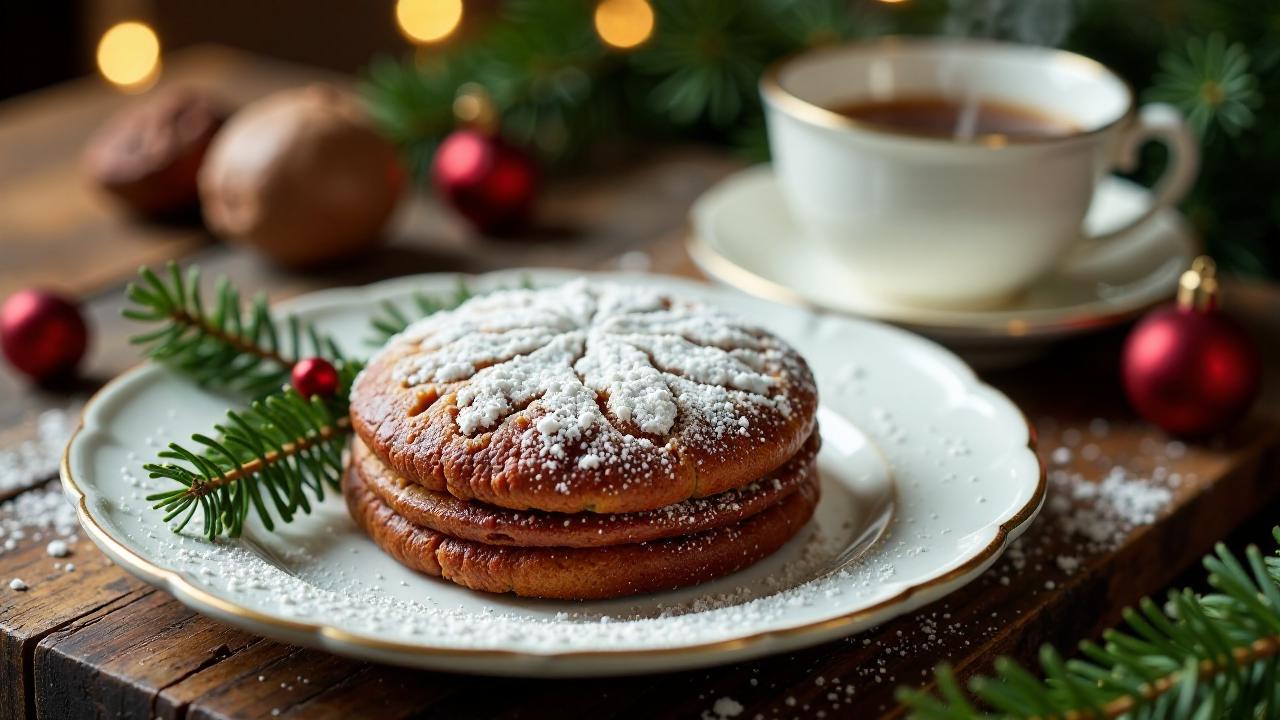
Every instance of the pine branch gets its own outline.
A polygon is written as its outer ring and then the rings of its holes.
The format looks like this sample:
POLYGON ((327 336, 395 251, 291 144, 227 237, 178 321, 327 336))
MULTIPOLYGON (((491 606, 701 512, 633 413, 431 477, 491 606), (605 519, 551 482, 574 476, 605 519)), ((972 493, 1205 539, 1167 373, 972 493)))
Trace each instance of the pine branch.
POLYGON ((380 313, 371 318, 370 323, 373 334, 367 341, 370 346, 381 347, 393 336, 400 333, 416 320, 443 310, 453 309, 475 295, 463 280, 459 279, 456 289, 451 296, 443 299, 437 299, 419 291, 414 291, 411 296, 412 310, 407 311, 392 301, 383 301, 380 305, 380 313))
POLYGON ((211 308, 205 309, 199 268, 192 266, 185 275, 172 261, 164 278, 144 266, 139 272, 139 282, 129 284, 126 293, 131 305, 122 312, 128 319, 160 326, 130 339, 131 343, 146 347, 145 355, 195 379, 200 385, 228 389, 258 396, 283 386, 295 361, 313 355, 341 360, 342 354, 333 339, 318 332, 315 326, 288 315, 279 328, 271 316, 265 295, 259 294, 246 309, 242 306, 239 292, 224 278, 218 279, 211 308))
MULTIPOLYGON (((1129 632, 1111 630, 1104 634, 1104 644, 1081 643, 1082 659, 1064 661, 1052 647, 1042 648, 1039 661, 1045 677, 1042 681, 1009 659, 996 660, 996 677, 974 677, 965 692, 945 664, 936 671, 937 695, 904 688, 898 696, 917 718, 957 720, 971 718, 1061 718, 1071 720, 1130 717, 1274 717, 1280 708, 1280 686, 1276 680, 1280 661, 1280 557, 1264 558, 1255 546, 1248 547, 1244 564, 1221 544, 1204 561, 1214 593, 1201 596, 1189 590, 1171 593, 1165 609, 1146 599, 1124 613, 1129 632)), ((1279 527, 1272 532, 1280 544, 1279 527)))
MULTIPOLYGON (((407 310, 394 302, 384 300, 380 305, 380 312, 369 321, 373 335, 366 340, 368 344, 375 347, 381 347, 393 336, 402 332, 415 321, 443 310, 450 310, 457 307, 479 293, 472 291, 461 278, 451 296, 440 299, 415 290, 411 296, 412 308, 407 310)), ((524 289, 532 289, 532 280, 527 276, 522 276, 517 287, 524 289)))
POLYGON ((290 522, 298 511, 310 512, 312 501, 322 501, 327 489, 337 489, 342 471, 342 453, 350 427, 347 399, 351 383, 362 365, 346 361, 339 366, 340 388, 333 398, 303 398, 290 387, 252 403, 246 411, 228 411, 226 422, 215 426, 217 438, 202 434, 192 435, 195 450, 173 442, 159 457, 170 462, 144 465, 151 478, 169 478, 182 487, 146 496, 154 508, 165 511, 165 523, 177 519, 174 532, 182 532, 199 509, 202 513, 204 534, 211 539, 218 535, 240 536, 247 518, 256 513, 267 530, 275 529, 267 499, 281 522, 290 522))
POLYGON ((1150 99, 1176 104, 1186 115, 1188 122, 1204 141, 1212 141, 1211 133, 1216 127, 1230 136, 1236 136, 1256 123, 1256 111, 1264 99, 1258 88, 1258 79, 1251 70, 1251 59, 1245 46, 1240 43, 1229 43, 1220 33, 1212 33, 1206 38, 1190 37, 1183 52, 1168 51, 1161 56, 1161 72, 1155 77, 1153 86, 1145 93, 1150 99))
MULTIPOLYGON (((275 326, 265 299, 260 295, 248 309, 241 307, 238 292, 224 279, 219 279, 212 311, 204 309, 198 268, 191 268, 185 276, 172 262, 164 279, 147 268, 140 270, 140 281, 126 290, 132 305, 123 312, 128 318, 161 326, 131 341, 147 347, 147 355, 188 375, 201 384, 255 394, 260 398, 243 411, 231 410, 212 433, 191 435, 190 446, 174 443, 159 454, 161 461, 143 466, 152 478, 172 479, 179 486, 147 497, 179 533, 201 512, 204 534, 211 539, 219 535, 240 536, 249 517, 257 514, 266 530, 274 530, 276 520, 286 523, 324 498, 326 490, 338 488, 342 470, 342 453, 350 429, 349 390, 363 363, 344 359, 333 339, 294 317, 286 318, 283 332, 275 326), (304 398, 285 384, 296 360, 312 354, 331 361, 339 372, 339 390, 330 398, 304 398)), ((459 305, 473 295, 461 280, 452 296, 439 300, 417 292, 412 297, 418 317, 459 305)), ((390 302, 383 304, 384 317, 374 319, 373 329, 389 338, 412 322, 406 310, 390 302)))
POLYGON ((459 86, 469 78, 472 53, 463 51, 399 61, 386 57, 376 58, 367 69, 359 90, 370 116, 384 135, 399 147, 412 176, 421 182, 428 177, 431 158, 440 140, 454 128, 455 122, 451 108, 459 86))

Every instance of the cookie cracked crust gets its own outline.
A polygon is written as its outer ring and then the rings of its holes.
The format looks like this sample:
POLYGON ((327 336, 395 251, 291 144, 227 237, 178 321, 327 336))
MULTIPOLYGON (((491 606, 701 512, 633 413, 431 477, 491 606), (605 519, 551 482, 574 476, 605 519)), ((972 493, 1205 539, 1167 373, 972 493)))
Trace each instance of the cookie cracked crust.
POLYGON ((701 304, 677 300, 637 287, 592 284, 578 280, 555 289, 497 291, 420 321, 387 343, 356 381, 351 397, 352 424, 362 441, 397 474, 430 490, 515 510, 616 513, 643 512, 741 487, 774 471, 798 452, 814 430, 817 399, 813 377, 803 358, 776 336, 701 304))

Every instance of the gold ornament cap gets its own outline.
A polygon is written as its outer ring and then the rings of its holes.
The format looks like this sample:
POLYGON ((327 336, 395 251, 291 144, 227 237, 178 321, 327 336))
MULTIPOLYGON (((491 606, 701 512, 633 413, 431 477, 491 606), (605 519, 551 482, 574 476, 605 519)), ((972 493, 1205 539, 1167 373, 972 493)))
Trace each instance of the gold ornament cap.
POLYGON ((1190 268, 1180 276, 1177 298, 1178 306, 1184 310, 1193 310, 1203 312, 1215 309, 1218 303, 1219 285, 1216 275, 1216 264, 1208 255, 1201 255, 1194 259, 1190 268))
POLYGON ((482 85, 469 81, 459 87, 452 106, 455 119, 460 126, 467 127, 488 135, 494 135, 498 129, 498 114, 492 96, 482 85))

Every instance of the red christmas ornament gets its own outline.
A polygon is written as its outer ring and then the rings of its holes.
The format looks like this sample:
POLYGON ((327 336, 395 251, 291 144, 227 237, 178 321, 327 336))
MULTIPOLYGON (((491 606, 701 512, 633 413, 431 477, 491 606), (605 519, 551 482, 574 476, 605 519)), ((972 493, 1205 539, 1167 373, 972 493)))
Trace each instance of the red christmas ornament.
POLYGON ((526 221, 532 209, 538 183, 538 172, 534 163, 526 153, 503 140, 498 133, 498 115, 490 97, 482 87, 468 83, 461 88, 453 106, 454 114, 463 127, 447 136, 438 148, 432 162, 432 176, 437 190, 444 201, 484 233, 499 233, 516 229, 526 221))
POLYGON ((328 397, 336 393, 339 385, 339 374, 333 365, 322 358, 316 357, 302 359, 294 364, 291 373, 291 380, 293 386, 299 394, 306 398, 315 396, 328 397))
POLYGON ((1257 348, 1245 332, 1217 309, 1218 288, 1213 260, 1201 256, 1181 278, 1177 304, 1150 312, 1133 330, 1126 341, 1122 361, 1123 382, 1130 402, 1143 417, 1177 435, 1202 435, 1217 431, 1243 416, 1257 395, 1260 375, 1260 363, 1257 348))
POLYGON ((88 331, 77 305, 53 293, 29 289, 15 293, 9 297, 0 308, 0 348, 10 363, 19 371, 38 381, 45 381, 69 374, 78 364, 85 353, 88 339, 88 331))
POLYGON ((432 164, 433 179, 440 195, 448 204, 483 232, 494 233, 511 230, 521 225, 529 217, 536 191, 537 170, 527 155, 497 136, 470 129, 461 129, 450 134, 438 148, 432 164))

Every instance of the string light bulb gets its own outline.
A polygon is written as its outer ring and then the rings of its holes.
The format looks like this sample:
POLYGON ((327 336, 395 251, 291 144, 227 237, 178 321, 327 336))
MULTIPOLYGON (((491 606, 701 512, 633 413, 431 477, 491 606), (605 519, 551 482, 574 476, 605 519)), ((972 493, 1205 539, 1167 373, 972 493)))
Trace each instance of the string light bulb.
POLYGON ((618 49, 629 49, 640 45, 652 36, 655 23, 655 15, 652 7, 647 0, 602 0, 597 4, 594 14, 594 24, 597 34, 604 43, 618 49))
POLYGON ((99 71, 105 79, 120 88, 132 91, 142 90, 151 85, 159 74, 160 60, 160 41, 153 29, 144 23, 135 21, 126 21, 112 26, 102 36, 97 47, 96 59, 99 71))
POLYGON ((438 43, 448 38, 460 25, 463 15, 463 7, 462 0, 397 0, 395 11, 396 20, 400 30, 410 41, 422 44, 438 43))

